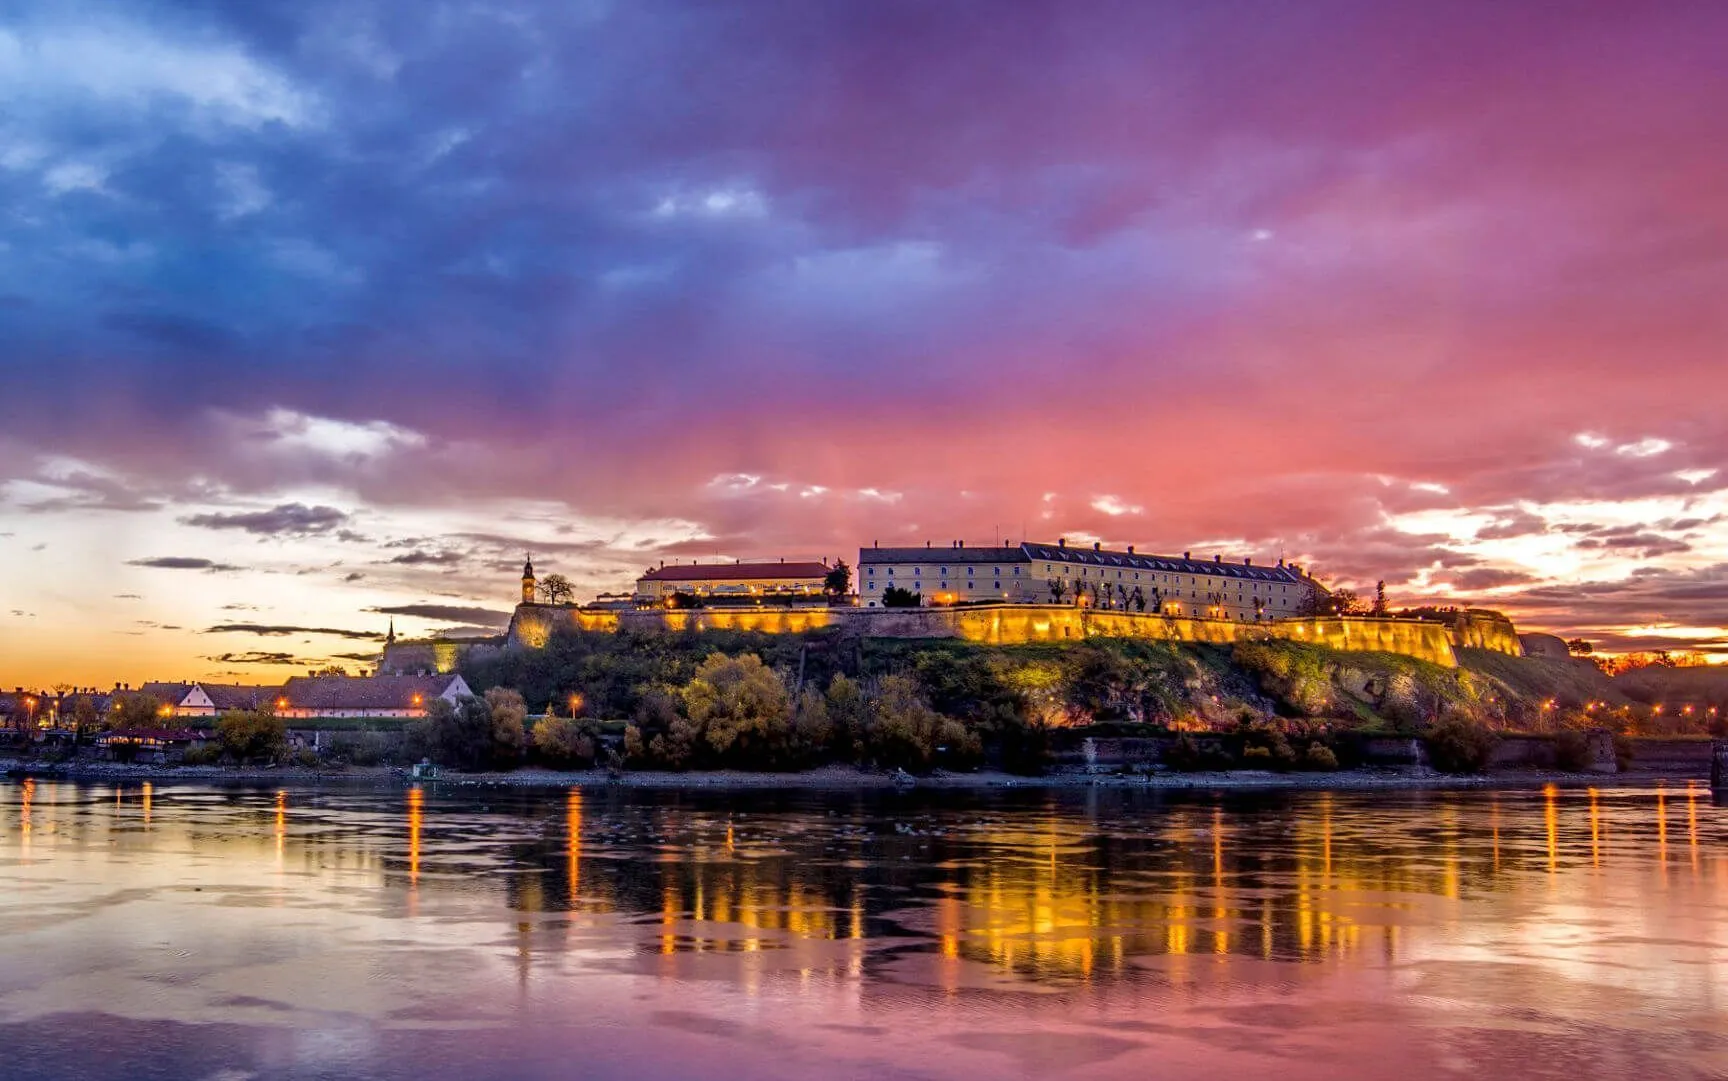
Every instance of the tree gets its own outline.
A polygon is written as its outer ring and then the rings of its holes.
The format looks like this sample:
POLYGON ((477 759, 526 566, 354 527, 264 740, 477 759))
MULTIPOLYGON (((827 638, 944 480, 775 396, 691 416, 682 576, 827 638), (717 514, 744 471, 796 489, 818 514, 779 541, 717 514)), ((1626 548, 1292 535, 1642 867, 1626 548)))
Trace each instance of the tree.
POLYGON ((869 724, 869 707, 866 695, 858 683, 841 673, 834 676, 825 695, 826 715, 844 754, 854 761, 861 759, 865 753, 869 724))
POLYGON ((309 674, 314 678, 323 677, 346 677, 350 674, 345 667, 338 665, 331 665, 311 670, 309 674))
POLYGON ((849 565, 842 559, 836 561, 835 565, 824 578, 823 587, 824 592, 832 599, 842 598, 851 593, 852 587, 852 573, 849 565))
POLYGON ((566 577, 557 573, 547 575, 539 581, 538 590, 540 594, 548 604, 562 604, 574 601, 575 589, 566 577))
POLYGON ((407 747, 411 756, 428 758, 438 765, 467 770, 482 769, 489 763, 493 748, 491 709, 484 699, 465 695, 454 703, 442 697, 434 699, 428 707, 425 717, 411 723, 406 729, 407 747))
POLYGON ((906 608, 919 607, 922 602, 921 593, 914 593, 901 587, 889 586, 883 593, 882 602, 883 606, 889 608, 906 608))
POLYGON ((909 676, 894 675, 881 678, 870 698, 868 740, 870 751, 880 765, 916 769, 928 768, 940 748, 959 759, 974 759, 981 751, 980 741, 959 722, 936 713, 920 696, 917 682, 909 676))
POLYGON ((1457 774, 1482 772, 1487 766, 1497 741, 1495 734, 1480 723, 1461 716, 1453 716, 1442 719, 1431 726, 1424 737, 1431 763, 1440 772, 1457 774))
POLYGON ((286 748, 285 724, 265 710, 247 711, 233 711, 223 715, 217 722, 216 733, 222 748, 237 761, 243 763, 256 760, 276 760, 286 748))
POLYGON ((107 725, 112 729, 151 727, 158 726, 170 708, 152 696, 133 692, 119 694, 111 701, 107 725))
POLYGON ((596 756, 598 745, 595 725, 590 721, 580 721, 570 718, 548 717, 536 724, 533 731, 532 744, 538 756, 548 764, 562 767, 592 763, 596 756))
POLYGON ((790 701, 785 683, 753 653, 734 658, 715 652, 706 657, 693 678, 680 692, 686 716, 721 760, 734 759, 739 765, 779 765, 788 731, 790 701))
POLYGON ((1566 641, 1566 645, 1569 655, 1587 657, 1594 653, 1593 643, 1579 637, 1566 641))
POLYGON ((1375 599, 1372 608, 1372 614, 1376 616, 1386 616, 1388 611, 1385 585, 1385 581, 1381 580, 1376 583, 1375 599))
POLYGON ((89 695, 78 695, 72 701, 71 714, 70 718, 74 735, 74 745, 80 744, 100 727, 100 719, 94 701, 89 695))
POLYGON ((525 730, 526 708, 521 694, 513 689, 494 687, 485 692, 484 698, 489 714, 491 738, 490 766, 507 768, 515 766, 521 759, 527 743, 525 730))
POLYGON ((1058 578, 1050 578, 1047 583, 1052 599, 1052 603, 1061 604, 1067 591, 1067 580, 1058 578))

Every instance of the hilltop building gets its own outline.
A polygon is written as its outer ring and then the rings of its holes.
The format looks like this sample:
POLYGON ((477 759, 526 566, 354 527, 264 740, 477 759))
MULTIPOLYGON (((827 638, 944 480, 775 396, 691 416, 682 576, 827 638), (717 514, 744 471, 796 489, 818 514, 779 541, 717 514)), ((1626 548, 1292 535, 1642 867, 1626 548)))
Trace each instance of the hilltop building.
POLYGON ((1132 546, 1122 551, 1071 546, 1062 538, 1054 544, 1026 542, 1004 546, 966 547, 962 541, 943 548, 875 547, 860 549, 858 602, 865 607, 883 607, 886 590, 896 587, 919 596, 921 605, 935 606, 977 602, 1060 604, 1075 603, 1100 609, 1141 611, 1179 617, 1257 622, 1305 614, 1319 586, 1293 564, 1255 565, 1251 559, 1226 563, 1220 555, 1209 560, 1137 553, 1132 546))
POLYGON ((823 598, 824 581, 832 568, 823 562, 781 562, 741 562, 662 566, 648 570, 636 583, 635 600, 643 605, 660 605, 679 592, 723 603, 728 600, 747 604, 765 598, 788 600, 823 598))

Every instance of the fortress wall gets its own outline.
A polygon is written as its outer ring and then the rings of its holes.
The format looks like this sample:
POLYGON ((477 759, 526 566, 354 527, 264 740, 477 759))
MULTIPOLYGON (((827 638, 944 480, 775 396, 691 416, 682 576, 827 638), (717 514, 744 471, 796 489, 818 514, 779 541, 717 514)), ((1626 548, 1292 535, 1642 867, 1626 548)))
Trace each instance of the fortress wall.
POLYGON ((1497 651, 1514 656, 1524 656, 1524 651, 1515 627, 1510 620, 1500 616, 1478 611, 1468 611, 1457 616, 1452 626, 1452 644, 1458 648, 1473 648, 1497 651))
POLYGON ((680 610, 644 610, 619 613, 618 626, 627 629, 682 631, 689 629, 738 631, 777 634, 796 634, 836 625, 836 616, 849 610, 828 608, 750 608, 711 608, 680 610))
POLYGON ((799 633, 829 627, 843 627, 866 638, 955 639, 994 645, 1076 641, 1095 636, 1228 645, 1238 641, 1280 638, 1346 651, 1383 651, 1411 656, 1447 667, 1456 667, 1452 633, 1444 623, 1348 617, 1252 623, 1193 619, 1047 605, 994 605, 977 607, 891 609, 881 608, 720 608, 594 612, 543 606, 519 606, 511 627, 511 642, 535 648, 542 647, 559 624, 590 630, 728 630, 767 633, 799 633))

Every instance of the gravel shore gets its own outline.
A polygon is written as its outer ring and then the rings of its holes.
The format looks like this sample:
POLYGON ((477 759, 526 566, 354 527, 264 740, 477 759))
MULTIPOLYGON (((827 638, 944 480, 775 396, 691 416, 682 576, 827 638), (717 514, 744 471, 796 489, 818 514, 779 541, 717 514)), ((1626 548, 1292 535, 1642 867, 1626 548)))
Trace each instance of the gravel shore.
MULTIPOLYGON (((841 790, 870 789, 1116 788, 1169 790, 1278 789, 1349 791, 1447 789, 1524 789, 1548 785, 1650 785, 1700 780, 1702 774, 1672 773, 1583 774, 1518 770, 1457 777, 1422 769, 1370 769, 1315 773, 1274 773, 1262 771, 1194 772, 1135 775, 1062 773, 1032 778, 997 772, 942 773, 910 779, 887 772, 838 766, 791 773, 736 772, 634 772, 521 770, 499 773, 447 773, 431 784, 449 788, 478 787, 564 790, 572 786, 659 789, 734 789, 841 790)), ((315 770, 301 768, 171 767, 92 762, 52 766, 0 758, 0 775, 90 783, 134 782, 400 786, 408 782, 401 772, 386 767, 315 770)))

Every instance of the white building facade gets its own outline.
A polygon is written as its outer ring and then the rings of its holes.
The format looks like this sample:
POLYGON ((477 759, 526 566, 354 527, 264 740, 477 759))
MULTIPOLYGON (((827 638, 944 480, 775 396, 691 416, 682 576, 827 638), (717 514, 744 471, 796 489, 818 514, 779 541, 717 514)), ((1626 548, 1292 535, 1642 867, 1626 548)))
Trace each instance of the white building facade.
POLYGON ((1255 565, 1251 559, 1227 562, 1219 555, 1210 560, 1136 553, 1132 547, 1122 550, 1074 546, 1061 539, 1053 544, 1026 542, 1007 546, 967 547, 960 541, 942 548, 862 548, 859 559, 859 604, 869 607, 885 607, 885 594, 893 587, 919 596, 922 606, 979 603, 1078 604, 1102 609, 1136 611, 1181 617, 1255 622, 1301 615, 1310 610, 1318 585, 1298 567, 1283 563, 1255 565))

